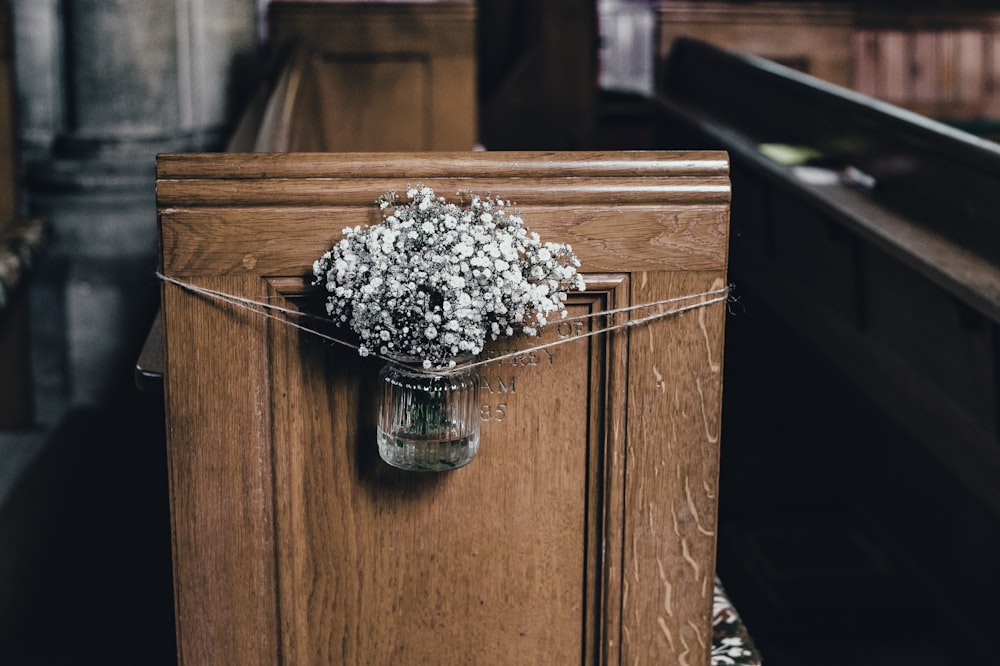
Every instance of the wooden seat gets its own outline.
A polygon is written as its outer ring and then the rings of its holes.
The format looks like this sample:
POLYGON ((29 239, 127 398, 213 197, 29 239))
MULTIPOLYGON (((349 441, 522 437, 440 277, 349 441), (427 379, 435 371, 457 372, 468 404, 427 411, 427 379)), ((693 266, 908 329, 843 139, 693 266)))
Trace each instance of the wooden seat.
MULTIPOLYGON (((723 318, 723 302, 626 330, 584 338, 580 328, 553 326, 542 340, 571 340, 545 353, 485 369, 482 400, 489 409, 478 459, 454 473, 423 475, 399 472, 378 462, 374 442, 373 379, 379 365, 314 336, 168 283, 162 287, 162 311, 179 651, 183 664, 216 663, 221 655, 235 663, 707 663, 711 650, 723 318)), ((344 226, 377 221, 376 196, 420 181, 442 192, 469 190, 511 198, 542 237, 573 243, 588 281, 587 291, 571 297, 573 315, 725 288, 730 185, 724 153, 643 153, 223 154, 163 155, 158 159, 157 186, 162 273, 169 279, 302 311, 319 310, 309 278, 312 261, 338 238, 344 226)))

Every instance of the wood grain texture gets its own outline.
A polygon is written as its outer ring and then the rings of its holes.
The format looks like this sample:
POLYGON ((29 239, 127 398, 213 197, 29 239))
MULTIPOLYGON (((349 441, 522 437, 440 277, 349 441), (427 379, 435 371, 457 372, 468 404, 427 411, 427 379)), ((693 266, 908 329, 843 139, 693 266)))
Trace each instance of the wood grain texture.
MULTIPOLYGON (((278 452, 276 486, 290 489, 279 509, 279 568, 282 584, 283 654, 293 663, 521 663, 594 661, 599 620, 595 600, 601 598, 602 518, 591 514, 603 506, 603 480, 597 473, 603 445, 604 392, 589 390, 589 369, 606 367, 603 344, 582 341, 485 368, 482 373, 483 405, 490 410, 475 466, 451 475, 406 475, 382 466, 375 453, 372 397, 377 364, 361 362, 351 350, 340 351, 296 333, 297 344, 278 344, 275 349, 296 349, 301 353, 276 356, 275 393, 284 396, 275 406, 278 452), (532 410, 532 403, 555 405, 553 410, 532 410), (295 405, 314 405, 305 415, 295 405), (590 624, 591 640, 580 626, 590 624)), ((574 314, 590 309, 602 296, 592 293, 570 306, 574 314)))
MULTIPOLYGON (((165 383, 174 557, 175 600, 180 664, 212 663, 220 659, 243 664, 278 663, 276 617, 270 411, 265 407, 270 385, 266 340, 267 320, 242 311, 222 311, 210 301, 194 298, 177 287, 165 284, 162 290, 162 312, 164 327, 164 358, 169 380, 165 383)), ((258 298, 264 297, 259 279, 248 276, 206 278, 199 281, 202 286, 258 298)))
MULTIPOLYGON (((571 242, 581 259, 595 271, 662 267, 702 269, 718 268, 724 259, 726 214, 723 205, 706 206, 702 215, 696 215, 682 206, 617 206, 601 210, 576 205, 564 208, 523 206, 517 207, 535 224, 543 224, 571 242)), ((271 225, 275 222, 275 211, 258 207, 214 210, 178 210, 170 212, 172 227, 164 230, 163 243, 170 255, 163 268, 178 276, 205 272, 204 262, 210 261, 217 272, 254 271, 266 275, 281 274, 293 265, 296 276, 310 273, 313 258, 301 254, 301 239, 309 239, 318 246, 330 246, 340 238, 343 227, 375 223, 378 211, 371 207, 316 209, 299 206, 286 210, 281 219, 295 230, 296 237, 274 237, 271 225), (239 230, 238 236, 191 234, 195 228, 205 232, 220 230, 239 230)))
MULTIPOLYGON (((633 334, 629 350, 629 420, 626 457, 626 498, 622 617, 623 663, 643 663, 654 653, 661 663, 705 663, 706 650, 711 650, 712 634, 704 624, 695 620, 711 610, 715 563, 718 451, 721 427, 722 353, 724 303, 654 322, 633 334)), ((725 287, 723 272, 673 273, 641 273, 633 279, 633 300, 642 303, 661 298, 663 293, 680 296, 725 287)))
MULTIPOLYGON (((179 638, 183 664, 215 663, 222 653, 237 663, 327 664, 332 663, 660 663, 680 658, 704 664, 709 654, 723 307, 719 306, 625 331, 583 338, 589 324, 563 323, 548 327, 542 339, 568 342, 485 366, 481 373, 483 444, 475 462, 444 475, 403 473, 379 462, 375 448, 373 391, 378 364, 290 327, 164 286, 164 327, 179 638), (669 378, 670 391, 656 381, 657 372, 669 378)), ((589 287, 568 302, 574 315, 724 286, 728 224, 728 181, 723 154, 586 154, 414 155, 413 169, 431 168, 438 181, 466 190, 522 193, 528 226, 548 239, 575 243, 589 287), (530 188, 520 187, 522 162, 534 165, 530 188)), ((311 262, 337 239, 343 225, 377 221, 376 196, 390 187, 405 188, 406 156, 396 155, 373 173, 365 155, 303 156, 168 156, 160 162, 158 189, 162 269, 168 276, 310 313, 323 309, 307 275, 311 262), (274 191, 323 179, 330 171, 341 174, 331 188, 316 188, 294 207, 262 196, 249 206, 244 188, 274 191)))

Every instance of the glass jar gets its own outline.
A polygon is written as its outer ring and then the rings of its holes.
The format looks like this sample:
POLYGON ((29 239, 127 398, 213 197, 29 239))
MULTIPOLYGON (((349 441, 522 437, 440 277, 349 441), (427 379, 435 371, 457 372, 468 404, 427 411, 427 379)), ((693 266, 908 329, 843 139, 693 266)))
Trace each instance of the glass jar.
POLYGON ((479 411, 479 376, 476 369, 457 366, 443 375, 430 375, 415 363, 386 363, 379 374, 378 428, 377 437, 380 457, 389 464, 400 469, 427 471, 440 471, 458 468, 467 464, 474 458, 478 450, 480 434, 479 411))

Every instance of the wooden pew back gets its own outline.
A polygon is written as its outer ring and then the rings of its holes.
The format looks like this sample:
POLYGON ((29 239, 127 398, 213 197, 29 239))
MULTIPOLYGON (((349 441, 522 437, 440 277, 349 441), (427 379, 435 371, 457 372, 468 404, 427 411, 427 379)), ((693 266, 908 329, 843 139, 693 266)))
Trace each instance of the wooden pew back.
POLYGON ((269 7, 268 22, 273 80, 250 106, 234 138, 234 148, 258 152, 321 152, 471 150, 477 143, 476 64, 475 53, 475 5, 470 2, 273 2, 269 7))
MULTIPOLYGON (((309 663, 707 663, 711 644, 724 303, 636 327, 584 338, 585 327, 553 325, 542 339, 568 343, 483 370, 483 438, 479 456, 470 466, 445 474, 405 474, 378 462, 374 444, 373 381, 379 364, 274 320, 194 294, 169 281, 161 291, 179 651, 184 664, 211 663, 221 655, 240 664, 309 663)), ((724 153, 644 153, 223 154, 165 155, 158 159, 157 189, 162 273, 169 279, 310 313, 323 309, 310 282, 311 262, 338 239, 342 227, 378 221, 377 195, 420 182, 443 194, 467 190, 511 198, 543 238, 571 242, 581 259, 589 288, 569 301, 573 315, 721 289, 726 285, 729 185, 724 153)))
POLYGON ((955 621, 941 624, 956 650, 987 650, 989 600, 997 591, 996 584, 982 582, 981 570, 991 568, 1000 539, 1000 287, 1000 227, 993 212, 1000 185, 1000 147, 764 60, 689 41, 676 44, 656 103, 661 145, 727 150, 732 160, 733 200, 731 275, 738 291, 777 320, 770 336, 755 339, 756 354, 769 360, 762 371, 791 430, 809 434, 810 452, 839 480, 846 493, 918 567, 920 580, 942 604, 957 609, 955 621), (859 402, 883 420, 879 430, 860 417, 859 402), (806 364, 788 349, 806 348, 818 361, 806 364), (851 395, 830 392, 826 386, 847 386, 851 395), (774 149, 799 157, 812 155, 800 165, 774 149))
POLYGON ((661 90, 666 96, 732 127, 739 127, 749 141, 809 146, 820 151, 823 166, 858 168, 874 177, 878 186, 872 194, 881 202, 898 209, 918 223, 950 237, 965 246, 985 252, 991 261, 1000 261, 1000 227, 995 224, 987 201, 992 201, 1000 172, 1000 151, 996 144, 953 130, 941 124, 752 56, 742 56, 682 39, 669 62, 661 90), (956 205, 959 197, 967 204, 956 205))

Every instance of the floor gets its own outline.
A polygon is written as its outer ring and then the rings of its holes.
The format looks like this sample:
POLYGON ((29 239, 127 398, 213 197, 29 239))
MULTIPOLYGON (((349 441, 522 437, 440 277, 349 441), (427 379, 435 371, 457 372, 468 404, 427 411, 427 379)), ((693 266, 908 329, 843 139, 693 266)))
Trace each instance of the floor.
MULTIPOLYGON (((17 480, 0 506, 0 663, 13 666, 175 664, 174 636, 165 455, 162 442, 162 409, 159 396, 126 395, 112 408, 81 408, 70 410, 17 480)), ((18 446, 17 437, 5 433, 0 445, 18 446)))
MULTIPOLYGON (((854 503, 843 479, 831 473, 816 447, 823 433, 796 431, 795 421, 779 411, 785 400, 768 374, 767 355, 753 334, 764 326, 750 303, 735 305, 727 323, 727 338, 718 571, 768 666, 880 665, 949 666, 959 663, 937 631, 944 613, 918 583, 905 556, 854 503)), ((25 469, 0 500, 0 663, 13 665, 106 664, 175 664, 168 512, 161 398, 125 389, 112 407, 70 410, 37 454, 15 462, 25 469)), ((0 442, 15 451, 16 438, 3 435, 0 442)))

